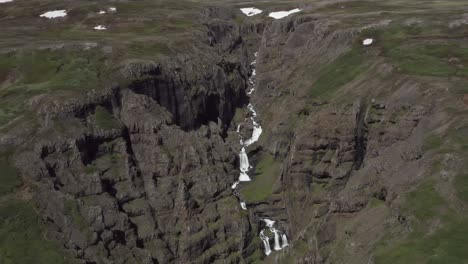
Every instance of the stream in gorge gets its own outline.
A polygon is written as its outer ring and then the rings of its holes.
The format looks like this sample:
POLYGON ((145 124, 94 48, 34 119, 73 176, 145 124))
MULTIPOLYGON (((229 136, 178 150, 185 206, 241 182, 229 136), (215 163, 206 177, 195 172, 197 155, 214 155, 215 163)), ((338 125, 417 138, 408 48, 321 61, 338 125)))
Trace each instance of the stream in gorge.
MULTIPOLYGON (((248 174, 249 170, 253 168, 250 165, 247 153, 246 148, 258 141, 263 131, 261 125, 256 121, 257 113, 252 103, 249 103, 247 107, 250 114, 250 118, 246 118, 243 122, 251 121, 253 126, 252 136, 248 139, 244 141, 240 131, 242 123, 238 124, 236 132, 239 133, 241 149, 239 153, 240 172, 238 180, 232 185, 234 195, 239 199, 241 208, 248 211, 246 202, 242 200, 237 189, 237 188, 241 182, 250 182, 251 178, 248 174)), ((274 236, 273 249, 277 251, 281 250, 289 245, 287 237, 285 233, 275 228, 274 227, 275 221, 266 218, 261 220, 265 223, 266 227, 260 231, 259 236, 264 245, 264 251, 265 255, 270 255, 272 251, 270 243, 270 238, 265 233, 268 229, 274 236)), ((255 80, 257 59, 258 52, 254 52, 255 60, 251 63, 252 73, 249 81, 251 88, 246 94, 250 96, 255 92, 256 84, 255 80)))

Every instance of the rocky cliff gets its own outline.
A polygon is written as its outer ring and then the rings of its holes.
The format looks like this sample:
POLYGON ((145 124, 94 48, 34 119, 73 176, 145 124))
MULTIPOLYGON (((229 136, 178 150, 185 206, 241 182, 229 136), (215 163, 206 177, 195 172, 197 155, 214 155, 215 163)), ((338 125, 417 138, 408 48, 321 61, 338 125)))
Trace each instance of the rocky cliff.
MULTIPOLYGON (((393 21, 374 13, 354 17, 333 12, 341 6, 304 5, 302 13, 279 20, 244 18, 237 8, 208 7, 196 17, 202 26, 193 39, 192 51, 162 58, 125 60, 115 68, 119 77, 106 87, 81 93, 73 98, 46 100, 38 97, 28 102, 37 109, 35 122, 10 125, 1 138, 2 149, 13 149, 10 160, 20 173, 23 183, 16 195, 32 202, 44 226, 46 240, 56 241, 77 263, 384 263, 388 260, 403 261, 399 246, 415 247, 416 255, 425 250, 448 250, 442 246, 428 248, 418 245, 427 239, 453 239, 448 234, 463 221, 466 207, 462 192, 453 185, 465 169, 466 140, 462 137, 467 127, 463 114, 467 109, 460 96, 465 90, 459 88, 466 78, 463 72, 431 74, 410 67, 425 55, 447 60, 448 67, 463 68, 466 58, 462 51, 450 53, 448 58, 412 48, 430 43, 459 48, 461 39, 456 31, 439 36, 430 30, 441 21, 422 20, 415 25, 404 16, 393 21), (236 128, 253 113, 245 110, 249 102, 254 103, 263 132, 259 140, 247 149, 253 182, 241 184, 238 191, 230 188, 239 176, 239 140, 236 128), (274 219, 276 228, 288 236, 289 245, 267 256, 261 239, 274 243, 276 232, 269 232, 266 219, 274 219), (256 61, 255 93, 248 96, 254 57, 256 61), (416 53, 413 61, 405 61, 395 50, 416 53), (362 46, 362 39, 371 37, 377 42, 368 47, 362 46), (247 210, 242 209, 238 201, 245 201, 247 210)), ((252 134, 253 125, 244 125, 239 131, 244 139, 252 134)))

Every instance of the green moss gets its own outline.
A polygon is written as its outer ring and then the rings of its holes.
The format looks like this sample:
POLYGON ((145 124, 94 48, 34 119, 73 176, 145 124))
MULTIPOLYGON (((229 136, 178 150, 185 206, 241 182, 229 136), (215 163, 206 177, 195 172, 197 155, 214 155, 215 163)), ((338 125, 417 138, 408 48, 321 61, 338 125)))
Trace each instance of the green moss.
POLYGON ((426 137, 423 144, 423 151, 428 151, 440 148, 443 144, 444 142, 442 138, 436 135, 430 135, 426 137))
POLYGON ((96 106, 94 117, 96 124, 97 127, 103 129, 110 129, 119 128, 119 121, 105 108, 101 106, 96 106))
POLYGON ((375 198, 371 198, 370 201, 369 201, 367 206, 370 208, 378 207, 384 205, 385 203, 385 202, 379 199, 375 198))
POLYGON ((461 173, 455 177, 454 184, 454 186, 457 192, 458 197, 462 200, 468 203, 468 174, 466 173, 461 173))
POLYGON ((415 191, 409 193, 406 197, 406 203, 404 207, 405 211, 412 214, 421 221, 425 221, 433 218, 439 215, 442 208, 446 205, 445 201, 435 189, 433 181, 427 181, 419 186, 415 191))
MULTIPOLYGON (((406 73, 415 75, 436 76, 452 76, 457 75, 458 71, 456 67, 448 62, 449 57, 438 56, 429 52, 430 48, 423 46, 419 46, 414 48, 398 48, 391 51, 389 55, 392 60, 402 71, 406 73)), ((432 48, 441 48, 436 46, 435 46, 432 48)))
POLYGON ((366 60, 363 50, 358 48, 354 48, 331 63, 327 65, 319 72, 319 76, 313 85, 310 91, 310 97, 315 98, 326 99, 332 97, 337 90, 342 86, 353 80, 368 69, 369 65, 366 60))
POLYGON ((0 206, 0 262, 6 264, 19 264, 26 263, 49 264, 51 263, 64 264, 74 263, 70 256, 66 255, 59 247, 56 243, 49 241, 44 238, 44 226, 40 219, 30 204, 22 201, 11 201, 9 204, 0 206))
POLYGON ((92 236, 91 230, 89 229, 89 225, 85 218, 82 216, 80 211, 79 206, 76 201, 72 200, 66 200, 65 202, 65 206, 66 214, 70 216, 73 223, 82 233, 86 235, 87 239, 90 239, 92 236))
POLYGON ((96 165, 90 164, 86 166, 85 166, 84 170, 86 174, 92 174, 98 171, 98 169, 96 165))
POLYGON ((274 160, 273 156, 269 154, 265 154, 259 161, 255 168, 255 173, 252 178, 252 182, 247 183, 241 190, 242 195, 244 196, 246 200, 250 202, 259 201, 263 201, 269 197, 272 193, 274 184, 280 175, 280 163, 274 160))
POLYGON ((2 153, 4 154, 0 154, 0 196, 8 193, 13 191, 16 188, 20 186, 22 182, 18 175, 16 168, 12 166, 9 159, 10 155, 9 153, 2 153))
POLYGON ((468 257, 468 252, 465 247, 468 243, 468 225, 466 225, 466 219, 461 220, 455 220, 446 224, 446 225, 432 234, 427 236, 425 232, 413 232, 405 242, 400 244, 381 249, 376 252, 375 263, 379 264, 402 263, 438 263, 442 264, 445 263, 458 264, 467 263, 468 257))
POLYGON ((24 51, 0 55, 0 78, 8 78, 4 76, 12 76, 9 81, 4 83, 0 82, 0 125, 4 124, 18 116, 26 113, 25 102, 30 98, 34 96, 47 93, 55 95, 59 92, 71 91, 75 92, 97 88, 102 86, 101 77, 106 70, 103 62, 103 58, 97 50, 89 50, 87 51, 70 49, 72 50, 58 50, 24 51))
POLYGON ((414 45, 418 38, 422 39, 437 36, 450 36, 446 29, 440 28, 435 26, 433 27, 407 26, 396 24, 387 28, 379 29, 371 29, 363 32, 362 37, 371 37, 376 39, 376 46, 383 48, 383 55, 389 58, 391 62, 397 66, 401 72, 413 75, 434 76, 438 77, 459 76, 468 76, 468 46, 459 44, 431 44, 421 43, 414 45))

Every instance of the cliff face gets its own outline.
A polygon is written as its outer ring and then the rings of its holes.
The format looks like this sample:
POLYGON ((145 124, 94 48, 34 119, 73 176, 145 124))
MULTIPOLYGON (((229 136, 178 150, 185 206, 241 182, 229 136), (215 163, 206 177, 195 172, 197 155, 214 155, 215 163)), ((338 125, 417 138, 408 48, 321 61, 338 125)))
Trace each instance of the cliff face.
MULTIPOLYGON (((429 226, 432 235, 439 226, 451 227, 437 217, 421 219, 416 211, 443 211, 444 203, 438 200, 438 208, 410 200, 423 192, 423 199, 435 200, 418 186, 428 186, 462 212, 466 205, 454 193, 452 184, 459 172, 464 170, 463 156, 467 143, 458 136, 467 129, 461 114, 467 108, 459 98, 459 76, 429 76, 404 70, 389 51, 381 30, 388 30, 385 18, 375 17, 352 26, 342 26, 347 17, 324 17, 306 12, 277 21, 247 20, 234 23, 240 14, 232 8, 207 8, 202 15, 204 26, 201 37, 192 45, 198 50, 194 53, 173 55, 169 60, 127 60, 118 68, 124 80, 117 81, 109 88, 39 106, 39 123, 15 127, 0 139, 2 145, 15 146, 13 161, 23 177, 26 199, 31 200, 46 226, 46 238, 57 241, 80 263, 376 263, 388 256, 385 246, 406 242, 404 240, 418 225, 429 226), (247 149, 253 182, 239 185, 238 192, 230 187, 239 177, 239 134, 236 131, 240 123, 253 115, 244 110, 249 102, 254 104, 263 130, 260 140, 247 149), (289 238, 289 246, 266 257, 259 233, 274 219, 276 227, 289 238), (447 136, 447 144, 456 151, 440 151, 442 143, 428 143, 434 134, 447 136), (256 58, 256 92, 248 96, 251 87, 252 62, 256 58), (362 40, 366 37, 376 38, 376 45, 362 47, 362 40), (238 202, 245 201, 248 210, 243 210, 238 202)), ((252 134, 252 125, 244 124, 238 129, 244 139, 252 134)), ((273 245, 276 233, 262 232, 262 236, 273 245)), ((427 41, 427 34, 407 41, 427 41)))
POLYGON ((246 91, 252 53, 241 34, 257 35, 248 28, 243 29, 231 22, 219 21, 207 26, 207 44, 198 54, 182 55, 162 62, 130 61, 121 67, 122 73, 129 81, 102 92, 90 92, 86 97, 45 105, 41 110, 41 135, 50 135, 41 140, 26 140, 27 149, 16 156, 15 161, 25 178, 34 183, 33 199, 48 228, 48 237, 61 242, 75 258, 87 263, 212 263, 231 258, 233 263, 244 257, 237 252, 244 252, 254 236, 251 224, 232 195, 230 186, 238 176, 237 164, 238 140, 232 132, 232 122, 236 109, 245 106, 247 102, 246 91))

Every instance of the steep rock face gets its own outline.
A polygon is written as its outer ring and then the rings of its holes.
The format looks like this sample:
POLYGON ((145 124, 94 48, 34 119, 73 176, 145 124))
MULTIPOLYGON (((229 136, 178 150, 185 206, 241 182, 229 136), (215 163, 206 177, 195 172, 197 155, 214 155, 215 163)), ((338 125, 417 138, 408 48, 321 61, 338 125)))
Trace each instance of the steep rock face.
POLYGON ((47 105, 40 111, 43 120, 40 135, 50 134, 47 140, 31 140, 24 144, 31 146, 17 155, 16 164, 28 180, 35 182, 34 200, 39 211, 49 228, 49 237, 58 240, 79 260, 86 263, 212 263, 229 261, 235 264, 253 252, 248 247, 253 237, 251 233, 252 226, 232 195, 230 186, 237 177, 237 137, 228 131, 236 108, 245 105, 247 101, 245 93, 251 53, 240 35, 241 29, 236 25, 218 21, 216 26, 209 25, 207 35, 212 36, 211 48, 207 46, 196 55, 178 57, 158 63, 143 61, 131 61, 122 66, 122 74, 129 80, 129 85, 116 85, 111 89, 100 92, 91 92, 87 96, 64 102, 54 102, 47 105))
MULTIPOLYGON (((250 150, 251 164, 258 164, 264 154, 272 155, 281 170, 271 177, 275 179, 270 195, 265 201, 247 203, 257 216, 270 217, 278 221, 291 238, 292 245, 286 252, 286 257, 275 255, 267 258, 273 262, 288 263, 293 259, 295 263, 366 263, 373 260, 376 248, 387 230, 399 230, 401 236, 407 235, 411 227, 402 205, 406 195, 416 185, 424 180, 433 168, 433 158, 428 154, 424 156, 423 141, 437 127, 446 127, 449 122, 443 108, 455 102, 456 98, 443 94, 443 87, 453 87, 443 80, 433 78, 429 80, 402 74, 380 56, 378 48, 363 49, 363 55, 372 58, 372 63, 366 65, 363 71, 353 79, 341 84, 338 90, 331 86, 327 88, 334 92, 315 95, 314 84, 323 72, 323 68, 345 55, 355 51, 360 42, 359 35, 363 28, 336 29, 334 21, 308 15, 276 21, 266 25, 259 52, 257 75, 258 88, 252 100, 257 107, 264 132, 258 148, 250 150)), ((383 23, 376 23, 377 28, 383 23)))

